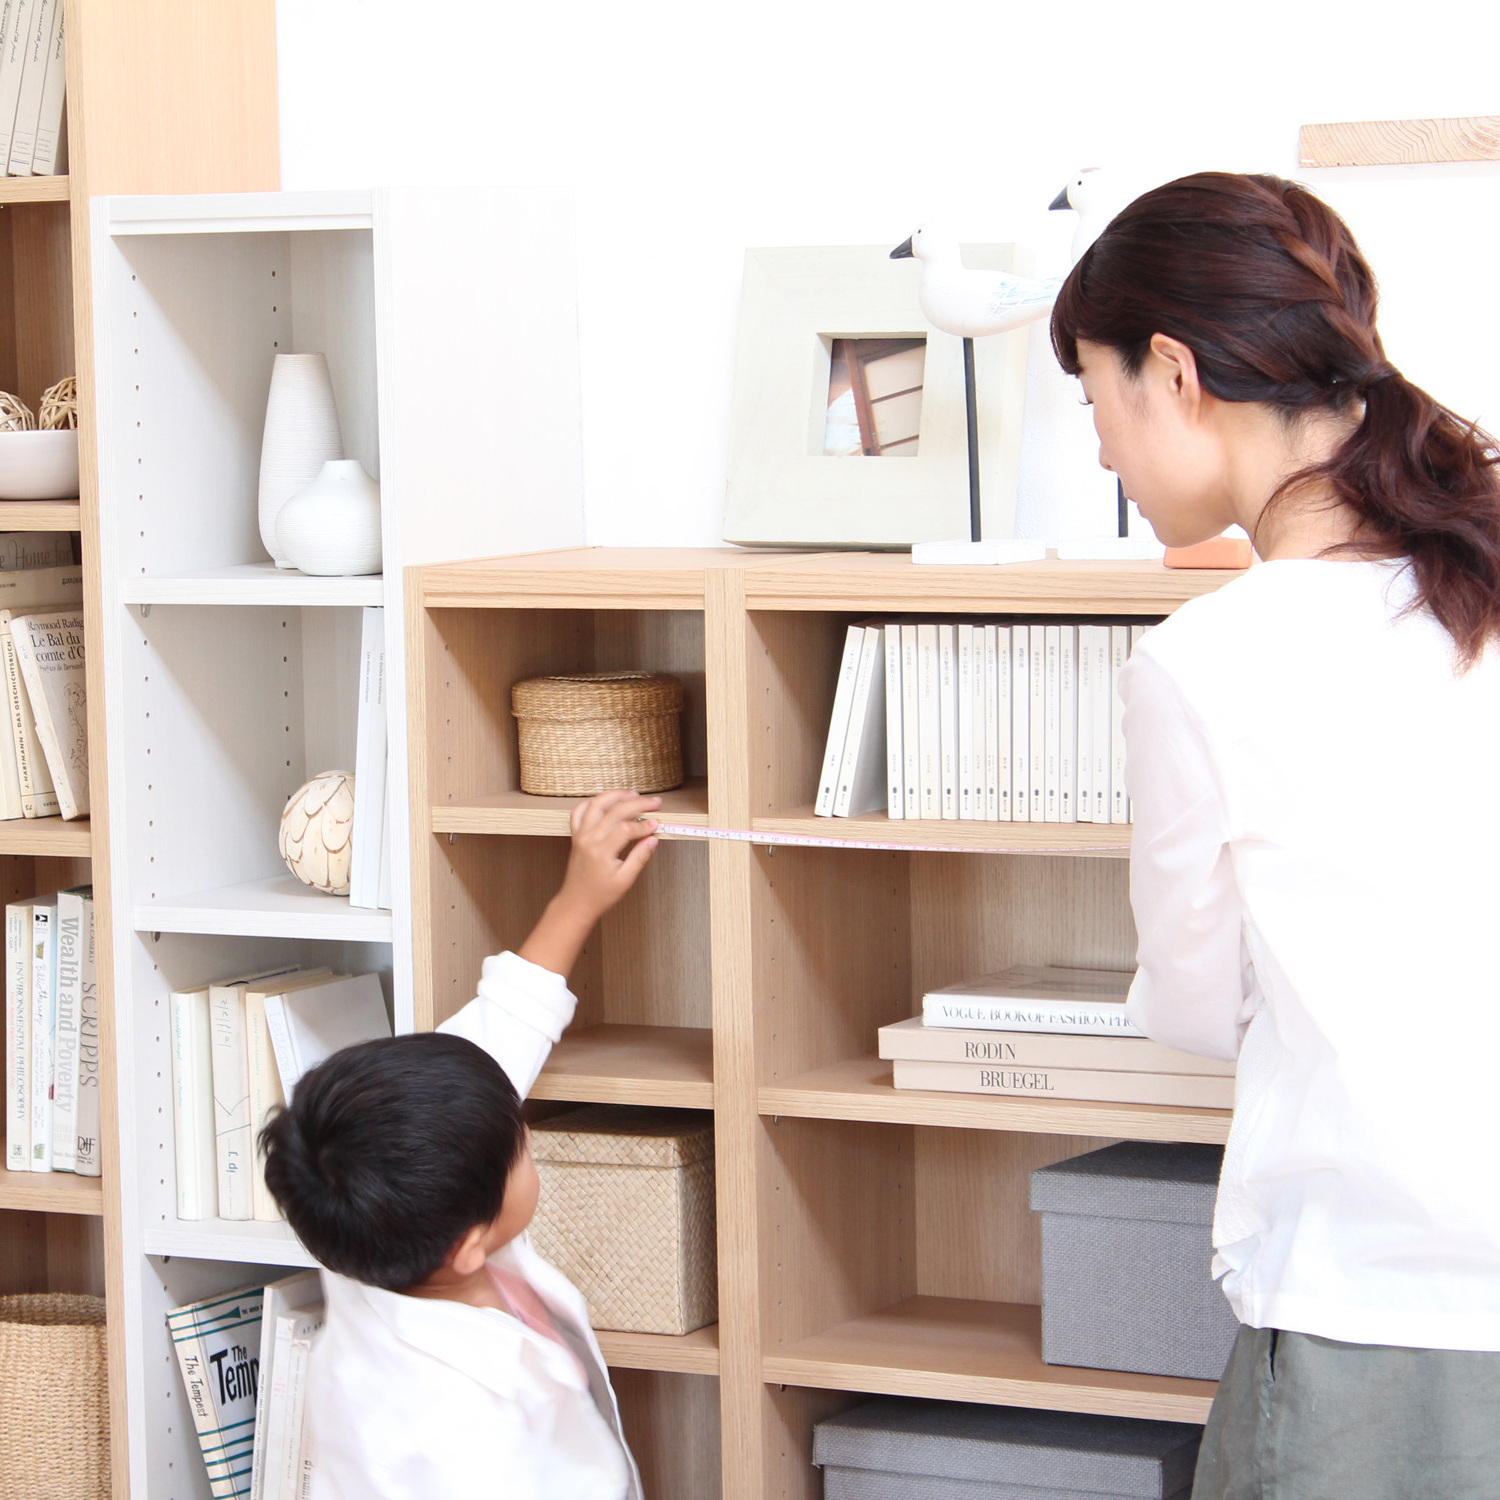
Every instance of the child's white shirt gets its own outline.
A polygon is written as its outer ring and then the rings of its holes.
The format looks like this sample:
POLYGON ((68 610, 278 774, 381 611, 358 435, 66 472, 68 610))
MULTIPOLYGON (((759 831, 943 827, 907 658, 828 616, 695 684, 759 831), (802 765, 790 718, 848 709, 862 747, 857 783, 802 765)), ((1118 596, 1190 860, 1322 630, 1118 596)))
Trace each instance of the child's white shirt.
MULTIPOLYGON (((537 1256, 525 1235, 493 1256, 493 1263, 526 1279, 547 1306, 567 1343, 559 1344, 500 1311, 388 1292, 324 1271, 327 1319, 313 1351, 306 1394, 313 1460, 312 1500, 465 1500, 490 1494, 512 1500, 641 1500, 640 1479, 621 1435, 617 1406, 583 1298, 562 1273, 537 1256)), ((438 1029, 473 1041, 494 1056, 524 1098, 572 1016, 577 1002, 561 977, 507 953, 485 959, 477 997, 438 1029)))

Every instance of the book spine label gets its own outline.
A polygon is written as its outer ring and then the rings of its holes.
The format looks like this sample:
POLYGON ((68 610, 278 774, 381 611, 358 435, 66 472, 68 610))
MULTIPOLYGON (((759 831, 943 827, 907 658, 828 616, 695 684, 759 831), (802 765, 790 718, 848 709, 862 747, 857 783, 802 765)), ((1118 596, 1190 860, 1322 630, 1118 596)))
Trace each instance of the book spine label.
POLYGON ((940 817, 946 820, 956 820, 958 816, 958 745, 957 723, 958 693, 956 651, 956 627, 950 623, 938 626, 940 777, 940 817))
POLYGON ((937 624, 917 625, 918 665, 918 683, 920 700, 921 818, 936 820, 941 817, 941 755, 940 668, 937 624))
POLYGON ((31 972, 32 1000, 31 1097, 31 1168, 34 1173, 53 1171, 53 1106, 56 997, 55 908, 38 904, 32 908, 31 972))
POLYGON ((75 1171, 78 1121, 77 1088, 81 1001, 81 948, 82 898, 75 892, 63 892, 58 895, 56 961, 57 966, 53 1148, 54 1171, 75 1171))
POLYGON ((1046 780, 1046 661, 1045 625, 1029 626, 1029 707, 1030 743, 1029 748, 1030 822, 1045 822, 1046 780))
POLYGON ((1058 677, 1061 702, 1059 748, 1059 821, 1066 823, 1079 822, 1077 814, 1078 705, 1077 654, 1078 628, 1064 623, 1059 629, 1060 644, 1058 677))
POLYGON ((1078 628, 1077 665, 1076 773, 1077 779, 1075 806, 1077 822, 1093 822, 1093 716, 1092 659, 1094 626, 1083 625, 1078 628))
POLYGON ((879 1029, 879 1054, 882 1059, 955 1063, 1012 1065, 1017 1067, 1077 1068, 1109 1072, 1143 1072, 1233 1077, 1235 1062, 1192 1055, 1140 1037, 1028 1032, 969 1031, 900 1024, 879 1029))
POLYGON ((30 1171, 31 1117, 30 1084, 30 1042, 31 1024, 29 975, 30 909, 23 905, 6 905, 5 983, 6 1143, 6 1167, 13 1171, 30 1171))
POLYGON ((216 985, 209 989, 209 1010, 219 1217, 224 1220, 245 1221, 252 1219, 252 1148, 250 1137, 248 1067, 244 1030, 243 989, 234 986, 216 985))
POLYGON ((999 698, 1000 679, 999 632, 995 625, 986 625, 982 632, 983 704, 981 721, 984 727, 984 761, 983 765, 984 799, 983 815, 986 821, 999 821, 1001 801, 1000 778, 1001 772, 999 698))
POLYGON ((1093 1101, 1229 1109, 1234 1105, 1234 1079, 1169 1074, 1112 1072, 897 1060, 892 1067, 895 1088, 1093 1101))
POLYGON ((170 997, 177 1215, 180 1220, 195 1221, 218 1216, 217 1168, 214 1135, 211 1048, 207 991, 175 992, 170 997))
POLYGON ((1129 647, 1129 626, 1110 626, 1111 676, 1111 766, 1110 775, 1111 801, 1110 822, 1114 824, 1128 823, 1128 807, 1125 778, 1126 751, 1123 720, 1123 703, 1119 691, 1120 677, 1128 657, 1129 647))
POLYGON ((922 816, 920 790, 921 778, 920 729, 921 705, 918 661, 919 655, 917 625, 904 623, 901 627, 902 681, 903 800, 905 819, 917 819, 922 816))
POLYGON ((1044 755, 1044 791, 1043 820, 1049 823, 1061 821, 1061 700, 1060 677, 1061 626, 1049 625, 1044 628, 1044 684, 1045 706, 1044 755))
POLYGON ((1061 1001, 1057 1002, 988 1000, 973 997, 960 999, 936 993, 923 997, 923 1016, 926 1026, 1009 1031, 1028 1031, 1119 1036, 1139 1036, 1143 1035, 1126 1017, 1124 1004, 1117 1002, 1061 1001))
POLYGON ((278 995, 265 997, 264 1006, 267 1028, 280 1079, 284 1098, 289 1100, 296 1080, 300 1076, 301 1068, 287 1019, 284 997, 278 995))
POLYGON ((977 815, 974 795, 975 759, 973 698, 975 677, 974 664, 974 625, 961 623, 956 628, 957 686, 958 800, 958 816, 960 820, 974 820, 977 815))
POLYGON ((1030 631, 1024 624, 1011 627, 1011 671, 1010 682, 1012 711, 1011 722, 1011 820, 1019 822, 1030 821, 1031 794, 1030 789, 1030 670, 1029 653, 1030 631))
POLYGON ((78 1119, 75 1170, 79 1175, 98 1177, 102 1171, 100 1132, 101 1119, 100 1096, 96 928, 94 902, 91 894, 83 898, 82 911, 78 1070, 78 1119))
POLYGON ((885 735, 887 790, 887 817, 892 820, 903 820, 905 807, 903 770, 904 756, 902 715, 903 703, 901 628, 899 624, 886 624, 884 630, 886 709, 885 735))
POLYGON ((849 722, 851 704, 864 636, 863 626, 849 626, 840 664, 814 810, 817 816, 832 816, 844 744, 849 722))

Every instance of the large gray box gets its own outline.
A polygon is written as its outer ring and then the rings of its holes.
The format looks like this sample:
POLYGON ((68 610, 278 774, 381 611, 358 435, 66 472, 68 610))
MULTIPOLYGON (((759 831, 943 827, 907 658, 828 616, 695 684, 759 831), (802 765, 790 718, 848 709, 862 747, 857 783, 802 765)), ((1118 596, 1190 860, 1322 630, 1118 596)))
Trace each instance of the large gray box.
POLYGON ((1030 1206, 1042 1216, 1042 1357, 1046 1363, 1204 1379, 1220 1378, 1239 1326, 1220 1288, 1212 1279, 1212 1221, 1223 1152, 1219 1146, 1123 1142, 1036 1170, 1031 1175, 1030 1206))
POLYGON ((813 1462, 825 1469, 824 1500, 1188 1500, 1201 1433, 1200 1427, 1187 1424, 892 1397, 878 1398, 814 1427, 813 1462))

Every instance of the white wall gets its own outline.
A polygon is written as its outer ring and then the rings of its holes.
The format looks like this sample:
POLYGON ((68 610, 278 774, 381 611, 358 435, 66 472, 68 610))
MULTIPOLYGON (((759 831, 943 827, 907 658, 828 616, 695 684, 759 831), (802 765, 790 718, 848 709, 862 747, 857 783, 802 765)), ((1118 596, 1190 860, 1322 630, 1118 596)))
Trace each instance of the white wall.
MULTIPOLYGON (((1296 174, 1296 131, 1302 122, 1490 113, 1500 105, 1495 73, 1497 10, 1461 0, 1433 0, 1418 11, 1383 1, 1261 0, 1229 6, 1196 0, 910 1, 795 0, 524 3, 510 0, 453 0, 432 9, 403 0, 281 0, 278 8, 283 184, 287 189, 424 182, 568 184, 576 189, 588 540, 606 545, 718 542, 742 251, 749 245, 896 243, 923 217, 944 216, 970 241, 1017 239, 1034 247, 1039 270, 1065 269, 1073 218, 1044 208, 1076 167, 1102 163, 1139 188, 1204 167, 1296 174)), ((1387 349, 1408 375, 1465 414, 1500 425, 1495 271, 1500 234, 1500 165, 1300 173, 1346 215, 1383 281, 1387 349)), ((1113 531, 1113 481, 1096 468, 1091 426, 1038 331, 1033 334, 1018 532, 1051 536, 1113 531)))

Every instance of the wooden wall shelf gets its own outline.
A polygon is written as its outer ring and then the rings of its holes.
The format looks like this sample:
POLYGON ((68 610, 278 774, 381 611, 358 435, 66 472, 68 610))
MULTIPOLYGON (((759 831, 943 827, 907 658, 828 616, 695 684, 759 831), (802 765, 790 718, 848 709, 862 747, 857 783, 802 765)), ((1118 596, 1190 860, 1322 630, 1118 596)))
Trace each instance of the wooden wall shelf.
POLYGON ((0 855, 33 856, 52 858, 89 858, 92 853, 91 819, 82 818, 69 821, 56 816, 33 819, 8 819, 0 822, 0 855))
POLYGON ((25 501, 0 501, 0 529, 8 531, 81 531, 81 502, 74 500, 25 501))
POLYGON ((0 177, 0 205, 45 202, 67 203, 70 198, 70 177, 66 175, 44 175, 27 177, 0 177))
POLYGON ((35 1212, 99 1216, 104 1213, 104 1195, 100 1178, 79 1177, 71 1173, 20 1173, 6 1170, 0 1173, 0 1210, 25 1210, 35 1212))
POLYGON ((570 1029, 552 1053, 530 1096, 537 1099, 701 1109, 713 1109, 712 1030, 702 1028, 608 1024, 570 1029))

